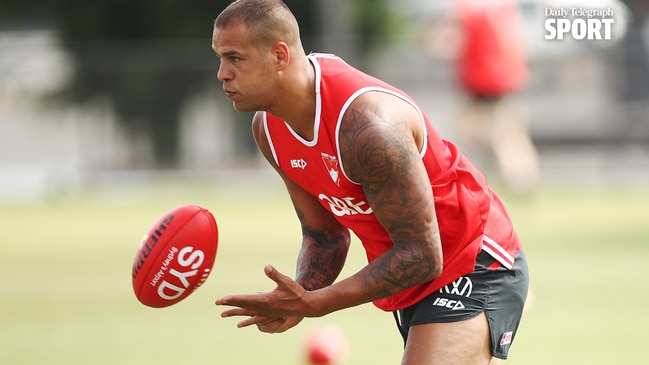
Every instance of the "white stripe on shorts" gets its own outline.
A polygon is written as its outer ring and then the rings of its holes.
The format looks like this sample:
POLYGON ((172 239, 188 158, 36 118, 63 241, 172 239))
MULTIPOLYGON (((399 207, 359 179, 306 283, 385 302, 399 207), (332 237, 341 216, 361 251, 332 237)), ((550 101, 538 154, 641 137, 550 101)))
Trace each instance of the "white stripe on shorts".
POLYGON ((510 255, 503 247, 492 239, 485 235, 483 237, 483 243, 482 250, 488 253, 505 267, 511 270, 514 264, 515 258, 510 255))

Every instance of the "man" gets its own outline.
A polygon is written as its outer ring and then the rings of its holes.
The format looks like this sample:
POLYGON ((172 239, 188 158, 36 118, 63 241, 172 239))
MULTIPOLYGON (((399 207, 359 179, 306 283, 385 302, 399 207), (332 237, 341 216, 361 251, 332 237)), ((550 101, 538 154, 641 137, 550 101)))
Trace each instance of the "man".
POLYGON ((539 167, 537 152, 528 130, 528 123, 524 106, 514 95, 523 88, 527 80, 528 72, 521 36, 523 31, 516 4, 511 0, 494 0, 486 2, 474 0, 455 0, 455 6, 463 40, 463 44, 456 60, 458 80, 468 99, 460 118, 459 131, 467 146, 475 149, 476 155, 493 155, 502 179, 508 188, 516 193, 526 194, 531 193, 538 179, 539 167))
POLYGON ((539 171, 538 154, 529 133, 528 122, 524 104, 516 94, 525 87, 529 73, 521 36, 523 29, 517 6, 513 0, 455 0, 448 4, 449 9, 431 20, 426 34, 424 47, 432 57, 453 61, 457 83, 466 100, 460 111, 457 125, 459 141, 465 155, 476 158, 473 162, 487 167, 492 165, 492 160, 504 185, 516 194, 531 194, 538 180, 539 171))
POLYGON ((342 309, 370 302, 386 311, 393 311, 405 342, 403 364, 488 364, 494 358, 505 358, 519 322, 527 291, 527 267, 520 245, 507 213, 480 173, 462 156, 456 146, 440 137, 412 99, 398 89, 358 71, 332 55, 304 54, 297 23, 289 9, 280 0, 237 0, 216 18, 212 47, 221 60, 218 76, 226 95, 237 111, 258 111, 253 120, 253 134, 262 153, 282 177, 300 219, 303 235, 295 281, 268 265, 264 273, 278 285, 272 292, 227 296, 216 301, 217 305, 233 306, 221 316, 244 316, 238 327, 256 325, 262 332, 282 332, 298 324, 305 317, 318 317, 342 309), (350 242, 350 229, 359 237, 367 253, 368 265, 354 275, 334 283, 342 268, 350 242))

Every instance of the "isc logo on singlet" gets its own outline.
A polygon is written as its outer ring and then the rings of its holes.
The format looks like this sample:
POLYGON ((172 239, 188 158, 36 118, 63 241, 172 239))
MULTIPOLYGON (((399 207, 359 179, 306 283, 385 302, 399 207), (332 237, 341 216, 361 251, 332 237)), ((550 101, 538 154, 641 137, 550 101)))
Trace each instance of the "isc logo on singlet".
POLYGON ((326 201, 329 205, 333 213, 337 216, 353 215, 358 214, 362 214, 367 215, 372 214, 372 210, 368 203, 364 201, 359 201, 355 198, 351 197, 343 198, 329 197, 324 194, 320 194, 319 199, 326 201))

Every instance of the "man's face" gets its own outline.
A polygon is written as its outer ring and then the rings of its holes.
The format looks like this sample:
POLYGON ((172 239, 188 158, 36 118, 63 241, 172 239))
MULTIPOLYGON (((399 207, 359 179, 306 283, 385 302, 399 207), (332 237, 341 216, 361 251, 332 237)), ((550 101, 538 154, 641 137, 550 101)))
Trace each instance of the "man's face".
POLYGON ((270 49, 262 55, 259 48, 247 42, 246 27, 242 24, 221 28, 214 28, 212 43, 212 48, 220 59, 220 65, 217 77, 223 84, 223 88, 227 98, 233 101, 234 108, 238 111, 267 111, 273 99, 273 90, 275 83, 276 75, 271 56, 270 49))

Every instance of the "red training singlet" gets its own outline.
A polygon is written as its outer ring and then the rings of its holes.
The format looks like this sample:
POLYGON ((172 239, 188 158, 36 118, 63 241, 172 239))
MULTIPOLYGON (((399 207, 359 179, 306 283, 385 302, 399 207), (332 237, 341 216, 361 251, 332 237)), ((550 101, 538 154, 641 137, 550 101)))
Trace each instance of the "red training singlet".
POLYGON ((455 2, 464 35, 464 46, 458 61, 459 81, 466 90, 474 94, 485 96, 500 96, 515 92, 524 86, 528 76, 528 71, 520 35, 522 31, 517 9, 515 4, 510 0, 456 0, 455 2))
POLYGON ((285 121, 271 114, 264 113, 264 128, 276 163, 289 178, 314 196, 345 226, 352 230, 363 243, 369 263, 394 246, 387 232, 376 219, 360 185, 348 179, 341 163, 338 139, 338 131, 343 115, 353 100, 364 92, 379 91, 391 94, 411 104, 419 113, 426 132, 424 147, 420 154, 431 182, 442 245, 444 265, 441 275, 433 280, 407 289, 390 297, 373 302, 377 307, 389 311, 405 308, 460 277, 473 271, 477 254, 483 248, 504 266, 510 268, 520 247, 519 241, 508 216, 500 201, 490 189, 481 173, 465 159, 456 146, 440 137, 412 99, 401 91, 352 67, 336 56, 312 53, 308 57, 316 72, 316 111, 313 140, 307 141, 293 131, 285 121))

